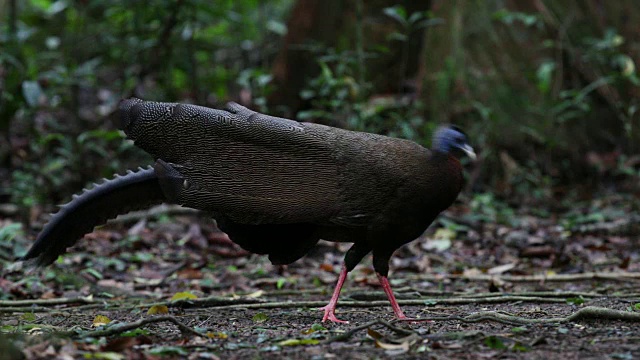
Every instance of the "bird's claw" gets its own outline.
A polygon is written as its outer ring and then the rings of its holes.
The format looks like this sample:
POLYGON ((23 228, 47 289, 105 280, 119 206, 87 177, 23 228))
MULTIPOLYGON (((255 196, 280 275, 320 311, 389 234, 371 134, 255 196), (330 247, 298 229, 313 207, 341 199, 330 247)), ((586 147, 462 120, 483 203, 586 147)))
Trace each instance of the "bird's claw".
POLYGON ((325 306, 325 307, 318 309, 320 310, 324 310, 324 315, 322 321, 323 323, 327 321, 328 320, 335 323, 342 323, 347 324, 350 322, 342 320, 341 320, 336 317, 335 312, 335 308, 330 308, 329 306, 325 306))

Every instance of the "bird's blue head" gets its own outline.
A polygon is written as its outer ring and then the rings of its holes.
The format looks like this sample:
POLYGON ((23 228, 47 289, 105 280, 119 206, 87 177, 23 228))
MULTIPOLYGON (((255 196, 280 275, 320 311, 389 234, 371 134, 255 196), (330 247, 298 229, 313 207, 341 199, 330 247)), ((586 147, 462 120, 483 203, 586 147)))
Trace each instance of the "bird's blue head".
POLYGON ((476 156, 476 155, 472 147, 468 144, 466 135, 461 129, 453 125, 439 128, 434 134, 432 146, 433 151, 446 154, 451 154, 458 156, 465 154, 474 161, 476 156))

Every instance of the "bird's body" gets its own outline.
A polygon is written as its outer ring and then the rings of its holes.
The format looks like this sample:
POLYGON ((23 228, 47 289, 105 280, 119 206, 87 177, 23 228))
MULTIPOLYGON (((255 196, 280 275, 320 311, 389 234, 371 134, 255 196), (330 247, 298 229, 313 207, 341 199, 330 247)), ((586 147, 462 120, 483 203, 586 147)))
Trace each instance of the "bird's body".
MULTIPOLYGON (((158 180, 157 185, 168 202, 211 212, 229 237, 248 251, 267 255, 274 264, 288 264, 305 255, 319 239, 355 243, 345 257, 344 276, 369 252, 373 252, 375 271, 386 281, 389 258, 396 249, 418 237, 430 224, 436 216, 454 201, 463 186, 462 169, 453 149, 469 150, 466 140, 457 149, 445 135, 446 144, 452 145, 451 151, 444 151, 440 148, 430 151, 414 142, 372 134, 345 130, 311 123, 303 123, 257 113, 233 103, 225 111, 184 104, 157 103, 133 99, 121 103, 122 128, 129 138, 155 158, 154 172, 158 180)), ((62 241, 41 235, 33 248, 46 249, 44 245, 62 241)), ((51 259, 51 252, 29 251, 26 258, 41 257, 46 252, 51 259)), ((336 321, 331 303, 324 318, 336 321)), ((448 128, 452 136, 462 133, 448 128)), ((61 254, 66 249, 53 246, 61 254)), ((395 302, 389 286, 390 301, 395 302)))

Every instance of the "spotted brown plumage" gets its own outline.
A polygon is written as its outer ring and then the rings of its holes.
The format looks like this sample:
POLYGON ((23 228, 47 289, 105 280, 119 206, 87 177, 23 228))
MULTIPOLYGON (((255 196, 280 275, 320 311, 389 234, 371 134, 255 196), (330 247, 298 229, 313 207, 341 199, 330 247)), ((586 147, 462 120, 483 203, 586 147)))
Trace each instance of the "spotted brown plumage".
MULTIPOLYGON (((389 259, 395 250, 420 236, 436 217, 455 200, 463 185, 462 168, 457 157, 462 153, 473 154, 464 134, 455 127, 441 128, 435 133, 433 151, 407 140, 307 123, 260 114, 234 103, 229 103, 224 111, 186 104, 150 102, 130 98, 120 104, 121 126, 129 139, 154 157, 153 175, 165 201, 210 212, 230 238, 248 251, 268 255, 273 264, 288 264, 302 257, 321 239, 354 244, 345 256, 345 263, 331 301, 325 309, 324 320, 339 321, 334 314, 338 296, 346 275, 369 253, 373 253, 373 265, 397 317, 406 318, 395 300, 387 279, 389 259)), ((50 262, 78 239, 63 238, 63 234, 47 232, 49 223, 26 258, 40 257, 40 264, 50 262), (45 258, 39 249, 54 249, 45 258)), ((56 215, 59 223, 78 221, 56 215)), ((104 218, 99 208, 95 210, 100 219, 104 218)))

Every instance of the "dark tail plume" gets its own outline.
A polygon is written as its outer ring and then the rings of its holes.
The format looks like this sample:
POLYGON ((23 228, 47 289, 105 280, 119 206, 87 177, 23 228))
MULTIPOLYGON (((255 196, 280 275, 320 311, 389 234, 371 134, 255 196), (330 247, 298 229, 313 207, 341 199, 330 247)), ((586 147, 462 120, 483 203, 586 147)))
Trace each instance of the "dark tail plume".
POLYGON ((38 266, 45 266, 52 263, 70 247, 76 243, 83 235, 92 231, 94 227, 127 212, 146 208, 152 205, 161 203, 165 201, 165 197, 162 192, 157 177, 152 167, 134 172, 130 171, 124 175, 116 175, 113 179, 107 180, 85 191, 79 195, 75 195, 71 201, 63 206, 52 217, 38 236, 36 241, 21 260, 28 260, 38 266))

